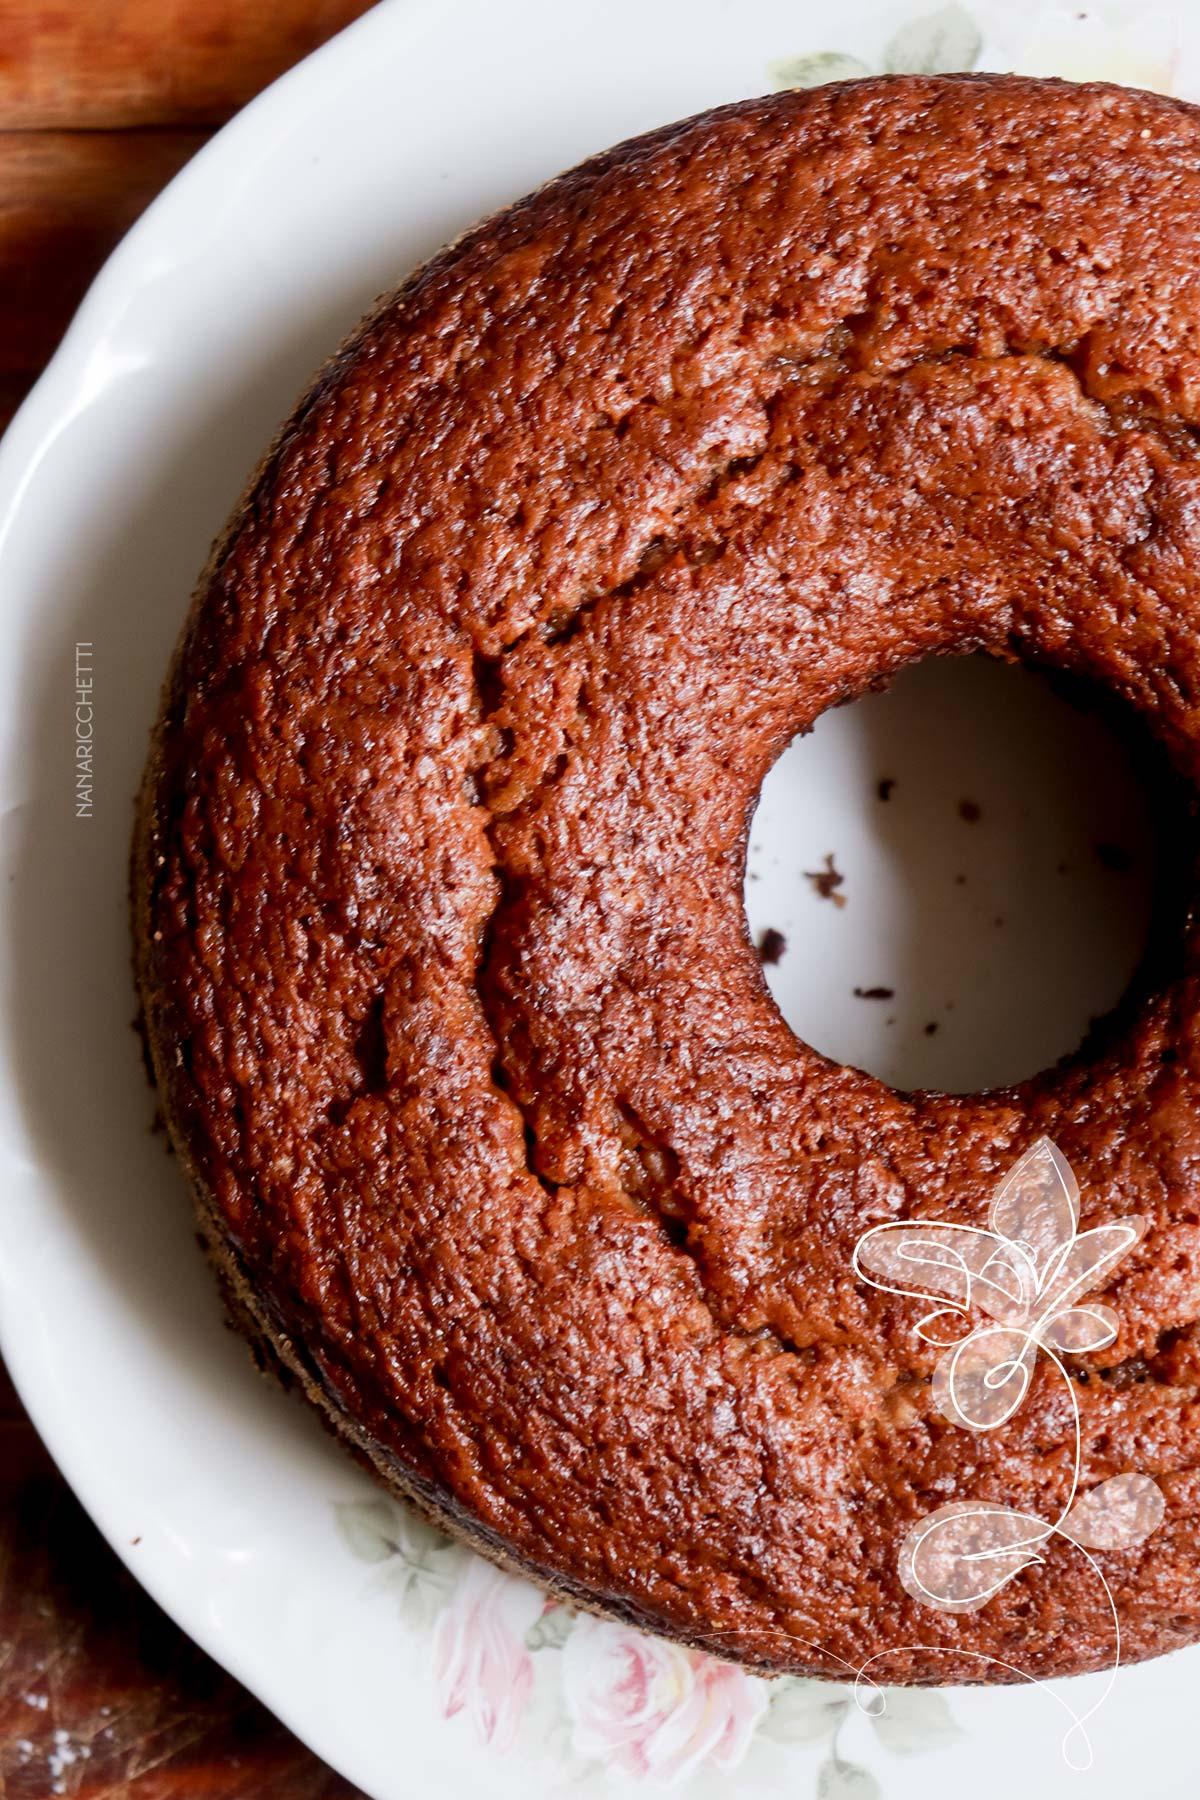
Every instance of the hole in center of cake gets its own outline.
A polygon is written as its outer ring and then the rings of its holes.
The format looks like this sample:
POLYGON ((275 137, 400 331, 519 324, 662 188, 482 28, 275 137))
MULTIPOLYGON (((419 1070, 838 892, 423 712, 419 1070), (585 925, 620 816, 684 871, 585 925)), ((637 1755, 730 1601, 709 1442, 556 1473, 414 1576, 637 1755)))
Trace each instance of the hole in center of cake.
POLYGON ((835 1060, 865 1069, 898 1088, 970 1092, 1024 1080, 1077 1048, 1095 1021, 1116 1007, 1164 933, 1162 912, 1169 908, 1167 794, 1174 786, 1141 729, 1095 689, 981 657, 932 659, 905 670, 889 689, 823 715, 811 733, 793 741, 768 774, 751 828, 745 894, 750 929, 776 1002, 796 1035, 835 1060))

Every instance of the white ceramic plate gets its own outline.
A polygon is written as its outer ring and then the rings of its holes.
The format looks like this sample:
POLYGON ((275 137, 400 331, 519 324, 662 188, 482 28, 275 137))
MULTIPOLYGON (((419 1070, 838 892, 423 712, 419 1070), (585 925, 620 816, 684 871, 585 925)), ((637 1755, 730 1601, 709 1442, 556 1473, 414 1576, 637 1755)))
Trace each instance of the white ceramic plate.
MULTIPOLYGON (((1111 77, 1194 93, 1199 40, 1140 7, 953 7, 797 0, 392 0, 270 90, 184 171, 117 251, 0 451, 2 899, 7 915, 1 1120, 0 1315, 4 1351, 24 1400, 72 1484, 121 1556, 169 1613, 324 1756, 374 1796, 551 1794, 587 1778, 599 1795, 672 1785, 708 1795, 1050 1795, 1068 1783, 1092 1795, 1191 1796, 1200 1770, 1191 1699, 1200 1653, 1124 1672, 1093 1724, 1093 1771, 1070 1777, 1058 1755, 1065 1715, 1047 1690, 901 1695, 873 1722, 837 1686, 766 1682, 555 1608, 420 1527, 372 1489, 302 1410, 259 1381, 227 1331, 153 1114, 131 1021, 124 882, 131 807, 159 683, 196 573, 249 468, 310 373, 372 298, 472 220, 611 141, 718 102, 848 68, 985 66, 1111 77), (91 644, 96 729, 93 816, 75 817, 75 645, 91 644)), ((1118 985, 1139 875, 1110 869, 1099 897, 1088 841, 1101 829, 1141 856, 1135 802, 1117 817, 1086 815, 1087 756, 1052 704, 981 671, 956 687, 919 685, 824 724, 771 778, 757 828, 751 923, 782 928, 789 947, 772 975, 788 1015, 826 1047, 907 1079, 964 1085, 1043 1062, 1118 985), (1040 906, 1075 919, 1084 896, 1101 921, 1052 995, 1029 973, 1040 906), (1062 772, 1028 818, 1014 805, 1009 737, 1061 747, 1062 772), (1016 950, 979 956, 980 908, 1012 914, 1016 950), (835 852, 850 905, 830 906, 802 876, 835 852), (853 985, 894 987, 897 1006, 852 998, 853 985), (1016 856, 1034 857, 1031 882, 1010 880, 1016 856), (956 811, 964 798, 984 809, 972 827, 956 811), (886 817, 875 784, 896 780, 886 817)), ((1067 1685, 1077 1709, 1096 1697, 1096 1681, 1067 1685)))

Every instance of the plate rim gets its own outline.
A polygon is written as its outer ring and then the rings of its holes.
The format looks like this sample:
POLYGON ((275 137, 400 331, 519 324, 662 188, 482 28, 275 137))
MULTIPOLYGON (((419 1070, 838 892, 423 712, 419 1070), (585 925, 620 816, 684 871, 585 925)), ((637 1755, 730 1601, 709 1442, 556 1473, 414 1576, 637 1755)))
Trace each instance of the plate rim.
MULTIPOLYGON (((91 280, 51 356, 0 437, 0 566, 29 488, 48 449, 86 412, 88 403, 72 405, 71 392, 90 355, 110 329, 105 308, 128 284, 128 276, 189 183, 235 162, 256 139, 267 137, 282 111, 297 116, 319 103, 329 81, 351 80, 358 57, 377 35, 389 43, 433 14, 465 9, 471 0, 377 0, 372 7, 282 73, 244 105, 185 162, 125 232, 91 280)), ((285 1683, 273 1684, 269 1670, 248 1667, 235 1637, 209 1614, 188 1608, 186 1590, 171 1577, 171 1563, 139 1561, 120 1526, 87 1480, 84 1458, 23 1375, 24 1353, 17 1347, 17 1321, 0 1280, 0 1352, 20 1403, 73 1497, 121 1564, 178 1630, 251 1695, 307 1749, 340 1776, 369 1795, 371 1778, 367 1758, 359 1768, 350 1743, 330 1740, 319 1719, 294 1708, 285 1683)))

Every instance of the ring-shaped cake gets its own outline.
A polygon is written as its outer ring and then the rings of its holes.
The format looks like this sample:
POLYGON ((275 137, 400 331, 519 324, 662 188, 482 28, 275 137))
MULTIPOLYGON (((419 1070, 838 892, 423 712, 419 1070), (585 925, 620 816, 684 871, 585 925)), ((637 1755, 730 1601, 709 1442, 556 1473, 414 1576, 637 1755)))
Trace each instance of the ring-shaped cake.
POLYGON ((143 794, 134 872, 138 973, 156 1080, 235 1319, 381 1477, 495 1557, 591 1607, 759 1665, 839 1675, 868 1658, 891 1681, 1083 1671, 1112 1659, 1112 1615, 1088 1566, 1064 1546, 968 1616, 918 1606, 897 1578, 897 1550, 913 1522, 949 1500, 984 1497, 1052 1518, 1070 1489, 1074 1450, 1057 1372, 1040 1362, 1025 1406, 1003 1431, 972 1435, 939 1416, 912 1306, 857 1280, 852 1255, 864 1230, 900 1217, 982 1224, 998 1177, 1042 1133, 1054 1138, 1080 1178, 1083 1222, 1138 1212, 1149 1229, 1112 1288, 1118 1343, 1074 1367, 1085 1484, 1136 1467, 1159 1482, 1167 1515, 1145 1547, 1101 1555, 1130 1658, 1200 1637, 1200 1130, 1200 991, 1190 887, 1164 967, 1076 1057, 1020 1086, 973 1096, 899 1092, 798 1042, 769 997, 746 926, 742 890, 748 821, 763 777, 794 734, 922 656, 984 652, 1082 676, 1133 708, 1189 790, 1200 768, 1200 111, 1133 91, 990 77, 864 81, 743 103, 617 147, 470 232, 377 309, 323 373, 270 452, 204 576, 169 682, 143 794))

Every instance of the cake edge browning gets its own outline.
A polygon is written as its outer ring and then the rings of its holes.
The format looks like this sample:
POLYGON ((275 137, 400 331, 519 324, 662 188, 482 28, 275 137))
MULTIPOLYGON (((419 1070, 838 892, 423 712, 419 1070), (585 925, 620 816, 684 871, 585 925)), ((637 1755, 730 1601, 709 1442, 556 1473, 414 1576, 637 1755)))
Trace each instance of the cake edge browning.
MULTIPOLYGON (((190 1195, 200 1248, 216 1278, 229 1328, 242 1338, 258 1375, 290 1396, 298 1395, 312 1407, 324 1428, 390 1495, 502 1571, 529 1580, 560 1603, 771 1674, 799 1671, 795 1658, 733 1658, 701 1633, 667 1630, 661 1621, 614 1596, 602 1605, 592 1590, 525 1560, 466 1513, 451 1492, 420 1480, 341 1408, 293 1337, 268 1315, 229 1238, 180 1125, 177 1102, 184 1099, 170 1037, 158 1029, 150 964, 151 904, 161 836, 160 796, 165 762, 163 748, 190 639, 218 570, 249 516, 261 486, 298 425, 375 326, 442 266, 452 263, 466 245, 513 212, 532 205, 564 179, 595 173, 701 122, 741 111, 746 102, 734 101, 622 141, 554 175, 504 209, 473 222, 374 302, 316 371, 249 476, 194 585, 163 685, 144 775, 138 792, 129 866, 129 898, 137 1011, 134 1022, 142 1041, 169 1148, 179 1163, 190 1195)), ((835 85, 849 89, 860 84, 857 79, 835 85)))

